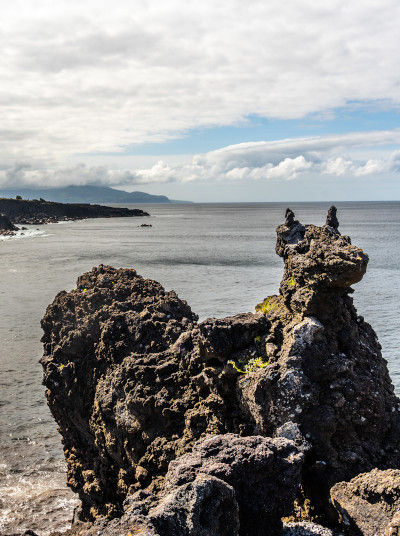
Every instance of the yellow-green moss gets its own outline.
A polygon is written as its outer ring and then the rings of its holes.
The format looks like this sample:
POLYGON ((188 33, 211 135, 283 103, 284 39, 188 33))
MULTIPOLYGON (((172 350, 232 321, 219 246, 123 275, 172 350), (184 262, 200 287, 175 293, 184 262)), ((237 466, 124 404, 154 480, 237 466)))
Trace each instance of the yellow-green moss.
POLYGON ((287 285, 291 287, 295 286, 295 280, 292 276, 287 282, 287 285))
POLYGON ((271 311, 277 307, 279 305, 272 301, 272 298, 267 298, 266 300, 256 307, 256 309, 261 311, 261 312, 265 314, 271 311))
POLYGON ((258 369, 267 367, 269 364, 269 362, 265 362, 261 357, 255 357, 257 358, 252 358, 246 363, 239 362, 237 365, 233 360, 228 361, 228 365, 229 364, 238 372, 244 374, 248 374, 258 369), (241 365, 244 368, 240 368, 241 365))

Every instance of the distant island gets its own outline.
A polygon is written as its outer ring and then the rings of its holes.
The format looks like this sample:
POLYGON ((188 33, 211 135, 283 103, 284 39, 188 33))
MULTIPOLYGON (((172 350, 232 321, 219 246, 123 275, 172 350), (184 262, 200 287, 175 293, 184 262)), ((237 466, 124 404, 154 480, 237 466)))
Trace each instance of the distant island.
POLYGON ((16 230, 14 224, 36 225, 64 221, 93 218, 130 217, 136 217, 149 216, 148 212, 138 209, 131 209, 120 207, 114 207, 91 204, 72 204, 52 202, 43 199, 27 200, 18 195, 16 199, 6 198, 0 198, 0 212, 3 231, 7 231, 12 232, 16 230))
POLYGON ((161 195, 154 195, 139 191, 129 192, 105 186, 89 185, 71 185, 66 187, 54 188, 38 188, 0 189, 0 197, 14 198, 18 195, 30 200, 43 198, 49 201, 64 203, 122 203, 126 204, 149 203, 192 203, 189 201, 184 201, 170 200, 167 196, 161 195))

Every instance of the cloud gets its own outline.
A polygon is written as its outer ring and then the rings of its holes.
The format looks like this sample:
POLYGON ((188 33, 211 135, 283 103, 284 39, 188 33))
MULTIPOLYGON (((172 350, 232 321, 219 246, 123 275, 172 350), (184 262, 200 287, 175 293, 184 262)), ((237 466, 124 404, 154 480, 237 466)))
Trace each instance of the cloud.
POLYGON ((80 2, 39 0, 21 0, 18 10, 12 4, 2 6, 0 37, 2 44, 0 107, 2 122, 0 137, 0 163, 39 160, 59 162, 76 153, 123 151, 124 146, 135 143, 158 142, 178 136, 187 130, 203 126, 232 125, 253 113, 268 118, 298 118, 310 113, 328 114, 331 108, 345 105, 348 101, 388 103, 391 107, 400 105, 399 69, 398 65, 400 5, 396 0, 353 2, 338 0, 317 3, 306 0, 253 0, 250 4, 234 0, 222 1, 166 0, 162 2, 139 0, 134 5, 126 0, 120 0, 111 6, 108 0, 84 0, 80 2))
POLYGON ((264 142, 246 143, 229 146, 203 154, 195 155, 189 163, 179 163, 171 164, 161 160, 149 167, 134 169, 111 169, 106 166, 89 166, 82 164, 65 167, 48 167, 45 163, 35 165, 28 163, 18 163, 0 170, 0 186, 4 187, 82 184, 99 184, 129 188, 139 184, 168 183, 262 181, 281 181, 294 180, 300 176, 313 175, 317 181, 329 177, 343 177, 350 180, 370 176, 395 175, 400 173, 400 151, 384 152, 382 158, 369 158, 369 145, 386 145, 391 142, 400 141, 400 129, 385 132, 353 133, 337 136, 313 137, 264 142), (354 156, 356 150, 363 156, 354 156))

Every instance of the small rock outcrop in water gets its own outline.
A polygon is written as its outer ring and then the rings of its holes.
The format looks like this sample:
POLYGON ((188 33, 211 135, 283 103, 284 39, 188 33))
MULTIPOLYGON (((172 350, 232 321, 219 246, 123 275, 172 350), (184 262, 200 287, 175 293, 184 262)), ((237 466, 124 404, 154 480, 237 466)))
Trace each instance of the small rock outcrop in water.
POLYGON ((212 534, 190 532, 187 526, 194 522, 192 506, 205 497, 215 497, 232 510, 231 533, 249 536, 248 521, 243 517, 244 505, 252 511, 252 535, 272 534, 262 521, 268 515, 270 528, 279 534, 281 511, 267 508, 268 500, 258 485, 264 477, 282 483, 282 509, 297 483, 293 473, 286 483, 280 455, 276 466, 269 466, 268 455, 248 464, 249 483, 253 482, 253 506, 243 501, 246 480, 210 471, 202 453, 210 435, 218 435, 219 447, 211 454, 217 458, 225 456, 224 435, 234 434, 243 469, 246 456, 240 450, 260 436, 282 438, 292 447, 295 458, 302 460, 301 481, 303 496, 319 514, 329 510, 329 491, 333 484, 374 468, 397 467, 400 429, 398 404, 374 330, 356 313, 351 296, 351 286, 362 279, 368 262, 367 255, 339 233, 335 210, 331 208, 325 226, 302 225, 288 208, 285 224, 277 228, 277 252, 286 264, 278 296, 269 296, 257 308, 257 312, 199 322, 189 306, 172 292, 166 292, 159 283, 141 278, 134 270, 101 266, 79 277, 76 291, 59 293, 42 321, 45 352, 42 361, 48 402, 61 431, 68 468, 68 483, 81 497, 82 507, 79 517, 104 530, 122 530, 137 515, 150 534, 165 535, 152 521, 154 511, 172 512, 171 523, 181 522, 182 535, 212 534), (256 480, 257 462, 263 467, 260 480, 256 480), (119 519, 108 522, 98 517, 119 519), (234 527, 237 510, 239 525, 234 527))
POLYGON ((344 525, 350 526, 353 530, 366 536, 373 536, 377 535, 386 536, 397 536, 400 532, 400 470, 379 470, 375 469, 370 472, 361 474, 354 478, 349 482, 340 482, 331 489, 331 497, 334 505, 342 518, 344 525))
POLYGON ((15 233, 18 229, 9 219, 5 214, 0 214, 0 235, 14 235, 15 233))

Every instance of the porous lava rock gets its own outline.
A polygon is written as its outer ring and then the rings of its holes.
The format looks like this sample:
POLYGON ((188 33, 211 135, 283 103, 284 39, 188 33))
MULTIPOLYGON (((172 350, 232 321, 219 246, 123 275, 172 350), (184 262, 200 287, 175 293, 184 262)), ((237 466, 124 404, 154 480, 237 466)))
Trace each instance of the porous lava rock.
POLYGON ((47 311, 43 321, 45 354, 42 361, 49 405, 60 427, 68 466, 68 483, 79 495, 82 501, 82 518, 93 519, 99 515, 119 515, 124 497, 141 488, 159 488, 170 461, 190 449, 196 440, 205 435, 239 431, 247 426, 238 404, 235 389, 237 374, 227 362, 228 357, 249 359, 256 351, 262 336, 267 333, 269 322, 263 314, 246 314, 222 320, 210 320, 198 325, 190 307, 173 292, 166 292, 159 283, 143 279, 133 270, 101 266, 78 278, 77 289, 70 293, 61 292, 47 311))
POLYGON ((327 219, 329 224, 322 227, 300 224, 289 210, 286 223, 278 227, 276 252, 283 258, 285 267, 279 295, 266 298, 256 309, 265 313, 271 324, 265 344, 269 366, 245 377, 239 377, 238 384, 243 406, 256 426, 255 433, 271 435, 289 420, 295 423, 312 447, 308 453, 303 476, 303 485, 307 496, 321 509, 326 504, 330 486, 340 480, 345 480, 374 467, 389 467, 398 465, 399 419, 399 406, 375 332, 357 313, 350 295, 353 291, 349 286, 360 281, 366 270, 368 257, 361 249, 352 245, 349 237, 340 235, 337 228, 336 211, 331 209, 327 219))
POLYGON ((173 292, 166 292, 159 283, 141 278, 134 270, 100 266, 79 277, 75 291, 59 293, 42 320, 44 349, 42 361, 48 402, 62 434, 68 469, 68 483, 79 495, 82 502, 81 519, 92 521, 99 517, 125 516, 124 501, 143 492, 149 496, 162 497, 167 484, 165 478, 170 462, 190 451, 196 442, 210 435, 235 434, 242 436, 288 436, 306 456, 302 472, 302 492, 317 511, 323 512, 327 509, 330 488, 336 483, 377 467, 397 467, 400 431, 398 403, 375 332, 354 309, 351 285, 362 279, 368 262, 367 255, 339 233, 335 210, 331 209, 326 226, 302 225, 288 208, 285 223, 277 228, 277 253, 283 258, 285 267, 279 295, 266 298, 254 312, 221 319, 208 319, 200 324, 188 305, 173 292))
POLYGON ((159 495, 139 491, 128 497, 124 504, 124 514, 117 520, 99 520, 93 526, 76 524, 74 535, 83 534, 88 536, 98 530, 104 535, 123 536, 134 527, 139 533, 162 536, 273 536, 282 534, 282 516, 290 514, 300 481, 300 476, 304 455, 293 442, 284 438, 265 438, 261 436, 242 437, 234 434, 225 434, 207 437, 196 442, 192 450, 170 463, 163 490, 159 495))
POLYGON ((361 474, 349 481, 337 483, 331 490, 331 498, 334 505, 337 509, 343 526, 348 534, 368 536, 390 536, 399 534, 400 522, 400 470, 381 470, 375 469, 370 472, 361 474))
POLYGON ((180 486, 193 482, 200 477, 216 477, 232 486, 239 509, 240 534, 244 536, 250 534, 257 536, 280 534, 282 530, 281 518, 291 513, 293 504, 300 482, 300 471, 304 456, 292 441, 281 437, 273 439, 260 436, 241 437, 233 434, 225 434, 206 438, 197 442, 190 453, 185 454, 170 463, 163 493, 168 493, 180 486))

